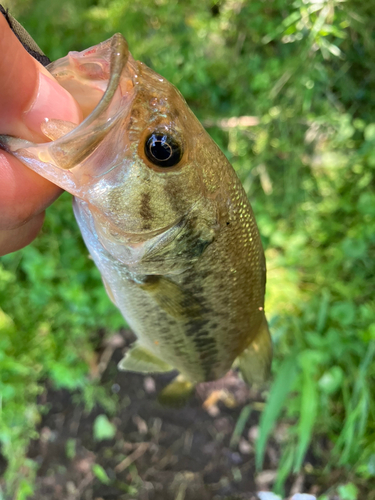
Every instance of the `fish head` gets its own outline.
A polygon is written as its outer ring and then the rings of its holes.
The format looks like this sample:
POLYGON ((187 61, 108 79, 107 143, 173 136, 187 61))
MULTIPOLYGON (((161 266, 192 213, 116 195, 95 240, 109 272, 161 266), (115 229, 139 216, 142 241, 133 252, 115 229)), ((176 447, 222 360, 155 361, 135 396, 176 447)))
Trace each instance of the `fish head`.
MULTIPOLYGON (((49 119, 43 126, 43 131, 53 141, 45 144, 29 144, 24 140, 7 147, 31 168, 73 194, 85 209, 81 211, 81 217, 88 213, 102 243, 107 250, 125 263, 134 265, 143 259, 143 271, 148 272, 145 263, 150 256, 153 261, 160 259, 160 248, 183 252, 187 243, 203 250, 213 240, 219 224, 218 200, 225 175, 230 165, 189 108, 185 100, 175 87, 144 64, 133 59, 122 36, 117 34, 109 40, 82 52, 71 52, 65 57, 51 64, 48 68, 61 85, 73 95, 81 107, 85 121, 78 125, 49 119)), ((179 261, 193 261, 195 256, 186 253, 179 261)), ((181 271, 185 265, 176 265, 181 271)))
POLYGON ((95 218, 119 235, 132 235, 141 239, 148 238, 179 223, 206 197, 202 175, 202 167, 197 160, 196 144, 206 133, 188 107, 184 99, 177 89, 145 65, 130 59, 127 65, 127 73, 133 76, 125 80, 126 85, 125 102, 122 106, 122 116, 117 125, 112 128, 95 151, 78 168, 81 178, 81 184, 85 186, 82 197, 90 206, 95 218))

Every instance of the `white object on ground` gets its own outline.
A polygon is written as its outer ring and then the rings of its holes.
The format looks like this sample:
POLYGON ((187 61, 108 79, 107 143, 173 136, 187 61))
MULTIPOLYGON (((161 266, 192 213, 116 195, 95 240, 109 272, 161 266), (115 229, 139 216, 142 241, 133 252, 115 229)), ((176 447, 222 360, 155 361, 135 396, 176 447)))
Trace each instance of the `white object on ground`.
POLYGON ((282 500, 281 497, 271 492, 267 491, 261 491, 257 493, 258 498, 261 500, 282 500))
MULTIPOLYGON (((283 500, 280 496, 268 491, 261 491, 257 493, 259 500, 283 500)), ((315 496, 309 494, 297 493, 290 498, 290 500, 317 500, 315 496)))
POLYGON ((315 496, 308 494, 304 494, 298 493, 294 495, 293 495, 291 499, 289 500, 317 500, 315 496))

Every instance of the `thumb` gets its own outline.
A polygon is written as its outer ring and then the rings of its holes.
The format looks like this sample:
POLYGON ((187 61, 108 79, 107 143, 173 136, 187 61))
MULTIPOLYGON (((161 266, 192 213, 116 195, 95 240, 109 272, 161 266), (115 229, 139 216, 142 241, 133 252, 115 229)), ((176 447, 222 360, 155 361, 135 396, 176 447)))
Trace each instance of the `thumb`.
MULTIPOLYGON (((41 125, 47 117, 70 121, 78 124, 81 120, 81 112, 78 105, 72 96, 56 82, 44 67, 28 54, 10 28, 5 18, 0 13, 0 133, 16 136, 33 142, 46 142, 47 138, 42 134, 41 125)), ((43 212, 62 192, 59 188, 27 168, 16 159, 4 151, 0 151, 0 234, 0 255, 17 249, 29 243, 37 234, 42 224, 43 212)))
POLYGON ((65 89, 61 87, 48 71, 38 62, 28 54, 10 28, 4 17, 0 15, 0 52, 2 56, 0 60, 0 129, 1 133, 17 136, 27 140, 46 141, 41 131, 41 125, 46 118, 56 118, 73 122, 78 124, 81 119, 81 113, 75 100, 65 89))

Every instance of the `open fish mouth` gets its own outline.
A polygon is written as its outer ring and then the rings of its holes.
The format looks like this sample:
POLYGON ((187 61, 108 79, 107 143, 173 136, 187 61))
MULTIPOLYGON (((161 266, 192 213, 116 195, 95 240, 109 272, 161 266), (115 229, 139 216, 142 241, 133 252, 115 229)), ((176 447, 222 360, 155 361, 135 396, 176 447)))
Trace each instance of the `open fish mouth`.
POLYGON ((121 76, 130 55, 127 42, 121 34, 117 33, 108 40, 81 52, 72 51, 66 56, 46 66, 49 71, 68 92, 73 95, 80 106, 85 120, 81 125, 82 128, 97 119, 108 107, 120 83, 121 76))
POLYGON ((48 119, 41 126, 43 133, 52 141, 39 144, 8 136, 0 136, 0 147, 17 157, 40 175, 78 197, 83 197, 89 185, 121 164, 116 147, 112 147, 105 144, 102 150, 106 156, 105 161, 96 161, 86 168, 87 160, 100 144, 106 143, 106 139, 119 123, 127 121, 136 92, 135 83, 137 76, 136 68, 125 38, 118 33, 107 40, 81 52, 71 52, 66 56, 48 65, 47 68, 56 79, 76 100, 82 111, 84 119, 80 124, 62 121, 57 119, 48 119))
MULTIPOLYGON (((30 162, 30 167, 57 184, 66 189, 58 180, 53 178, 32 164, 32 160, 52 165, 56 168, 68 171, 81 164, 96 148, 118 121, 126 116, 134 96, 134 67, 127 64, 131 57, 126 40, 121 34, 117 33, 110 39, 82 52, 71 52, 66 56, 50 64, 47 68, 59 83, 63 87, 75 98, 81 109, 84 119, 79 125, 55 119, 46 120, 42 125, 42 131, 52 142, 40 144, 34 144, 24 140, 0 136, 1 147, 17 156, 22 156, 30 162)), ((72 188, 71 193, 76 194, 72 188)))
MULTIPOLYGON (((116 123, 118 119, 124 116, 132 99, 133 81, 132 75, 126 75, 126 67, 130 55, 127 42, 121 34, 117 33, 110 39, 94 47, 81 52, 71 52, 65 57, 51 64, 47 68, 60 84, 76 99, 82 111, 84 118, 83 122, 53 142, 49 148, 49 153, 56 164, 63 169, 72 169, 84 160, 98 145, 116 123)), ((48 137, 49 123, 43 129, 48 137)))

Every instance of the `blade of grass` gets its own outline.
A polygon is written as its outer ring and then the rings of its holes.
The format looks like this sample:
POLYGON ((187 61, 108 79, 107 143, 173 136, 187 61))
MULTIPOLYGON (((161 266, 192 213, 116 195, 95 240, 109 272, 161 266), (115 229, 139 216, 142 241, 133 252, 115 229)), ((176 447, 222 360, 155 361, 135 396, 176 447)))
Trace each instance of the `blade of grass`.
POLYGON ((290 443, 285 449, 280 459, 276 481, 273 489, 276 494, 280 495, 285 496, 284 485, 285 482, 291 472, 293 466, 293 462, 295 454, 295 447, 293 443, 290 443))
POLYGON ((328 313, 330 298, 330 294, 328 290, 323 290, 321 302, 317 317, 316 328, 319 333, 323 332, 324 328, 326 324, 328 313))
POLYGON ((299 438, 296 452, 296 456, 294 470, 297 473, 300 469, 311 439, 313 429, 317 414, 318 400, 317 384, 312 375, 311 370, 307 368, 307 369, 303 371, 303 381, 301 391, 301 409, 298 430, 298 434, 299 438))
POLYGON ((230 442, 230 446, 231 448, 237 446, 246 424, 250 416, 252 409, 251 405, 246 405, 242 410, 238 419, 231 438, 230 442))
POLYGON ((284 360, 280 368, 276 379, 273 384, 265 409, 261 416, 260 423, 259 436, 256 443, 256 466, 258 470, 262 467, 267 441, 270 434, 277 420, 288 395, 292 388, 297 374, 297 365, 296 356, 293 354, 284 360))
POLYGON ((344 465, 349 462, 351 458, 359 449, 361 441, 365 432, 369 414, 370 402, 370 397, 369 382, 367 378, 368 372, 375 355, 375 341, 370 343, 365 356, 360 365, 351 398, 346 404, 346 416, 343 428, 333 451, 333 455, 339 455, 339 464, 344 465), (354 443, 355 438, 356 446, 354 443))

